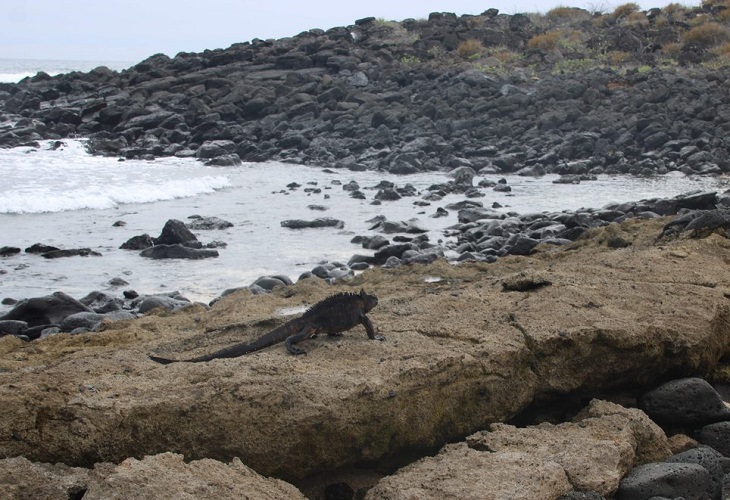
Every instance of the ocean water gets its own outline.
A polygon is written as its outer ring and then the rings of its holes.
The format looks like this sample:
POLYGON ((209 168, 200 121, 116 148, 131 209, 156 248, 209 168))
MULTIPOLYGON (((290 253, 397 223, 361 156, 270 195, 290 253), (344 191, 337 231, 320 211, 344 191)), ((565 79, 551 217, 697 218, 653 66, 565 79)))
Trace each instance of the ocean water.
MULTIPOLYGON (((34 297, 62 291, 79 298, 94 290, 107 290, 118 295, 125 288, 144 293, 179 291, 192 300, 210 301, 227 288, 246 286, 262 275, 285 274, 294 279, 324 260, 346 262, 355 253, 370 253, 349 241, 356 235, 372 235, 370 219, 381 214, 394 221, 416 218, 428 229, 431 241, 444 241, 443 230, 457 222, 456 212, 437 220, 430 217, 438 207, 464 198, 452 195, 427 207, 414 206, 419 197, 372 205, 375 190, 366 189, 386 179, 400 186, 411 182, 421 193, 433 184, 448 181, 447 174, 430 172, 403 177, 373 172, 335 171, 274 162, 228 167, 207 167, 195 160, 170 158, 146 162, 89 156, 82 140, 65 140, 62 147, 54 150, 50 141, 37 148, 0 149, 0 246, 27 247, 37 242, 65 249, 89 247, 102 257, 75 257, 51 260, 24 253, 0 259, 0 299, 34 297), (220 257, 196 261, 178 260, 156 261, 140 257, 137 252, 118 249, 130 237, 146 233, 157 237, 168 219, 187 221, 191 215, 216 216, 235 224, 227 230, 195 232, 201 242, 223 241, 228 246, 219 249, 220 257), (298 230, 282 229, 280 222, 287 219, 311 219, 328 216, 346 221, 343 230, 329 228, 298 230), (369 199, 353 200, 341 185, 353 180, 359 183, 369 199), (120 289, 111 288, 108 281, 119 276, 130 284, 120 289), (286 187, 294 181, 302 186, 294 190, 286 187), (313 204, 326 210, 313 210, 313 204)), ((726 180, 711 178, 688 178, 678 173, 651 179, 602 176, 599 180, 575 185, 553 184, 554 176, 535 178, 507 177, 512 193, 501 193, 485 190, 486 197, 479 199, 487 206, 499 201, 504 210, 520 213, 598 208, 610 203, 670 196, 696 190, 726 190, 726 180)), ((89 61, 55 61, 0 59, 0 82, 16 82, 41 70, 52 75, 73 71, 87 71, 102 65, 119 71, 135 64, 131 62, 89 61)), ((9 308, 0 304, 0 312, 9 308)))
MULTIPOLYGON (((55 151, 50 140, 37 149, 28 147, 0 150, 0 246, 27 247, 37 242, 65 249, 89 247, 102 257, 76 257, 48 260, 24 253, 0 258, 0 298, 26 298, 62 291, 79 298, 94 290, 107 290, 119 295, 125 288, 144 293, 158 293, 178 290, 192 300, 210 301, 227 288, 246 286, 262 275, 285 274, 294 279, 323 260, 346 262, 354 253, 369 253, 349 241, 356 235, 372 235, 370 219, 381 214, 394 221, 416 218, 428 229, 431 241, 446 240, 442 231, 458 221, 455 211, 442 218, 430 218, 437 208, 464 198, 453 194, 427 207, 414 206, 421 196, 373 205, 374 186, 384 179, 401 186, 411 182, 419 192, 450 179, 441 171, 402 177, 376 172, 329 171, 325 169, 276 162, 246 163, 237 167, 208 167, 193 159, 165 159, 142 161, 90 156, 81 140, 67 140, 55 151), (216 216, 235 224, 229 229, 195 232, 201 242, 223 241, 228 246, 219 249, 220 257, 196 261, 180 260, 157 261, 140 257, 138 252, 118 249, 130 237, 146 233, 156 238, 168 219, 187 221, 191 215, 216 216), (293 230, 281 227, 281 220, 310 218, 331 217, 345 221, 344 228, 293 230), (369 199, 355 200, 341 186, 354 179, 369 199), (107 282, 119 276, 130 284, 113 290, 107 282), (302 186, 293 190, 288 186, 292 181, 302 186)), ((726 190, 725 179, 672 174, 650 179, 605 176, 578 185, 552 184, 556 176, 533 178, 507 176, 512 193, 498 193, 485 188, 484 206, 499 202, 506 210, 520 213, 598 208, 610 203, 673 195, 696 190, 726 190)), ((485 176, 495 181, 501 176, 485 176)))
POLYGON ((40 71, 45 72, 52 76, 59 74, 75 71, 87 72, 99 66, 106 66, 113 70, 119 71, 130 67, 136 63, 125 61, 97 61, 75 60, 45 60, 23 59, 6 59, 0 58, 0 83, 16 83, 24 78, 34 76, 40 71))

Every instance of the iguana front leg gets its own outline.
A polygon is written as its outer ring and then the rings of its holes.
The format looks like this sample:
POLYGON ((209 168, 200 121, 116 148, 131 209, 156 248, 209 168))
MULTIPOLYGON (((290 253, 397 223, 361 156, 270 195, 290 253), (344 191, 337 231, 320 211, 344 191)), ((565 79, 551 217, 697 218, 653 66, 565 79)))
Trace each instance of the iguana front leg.
POLYGON ((298 343, 305 340, 312 338, 316 335, 316 329, 313 325, 309 324, 302 329, 299 333, 292 335, 286 338, 285 342, 285 346, 288 352, 294 355, 299 355, 306 354, 306 350, 296 347, 294 344, 298 343))
POLYGON ((360 318, 360 322, 365 328, 369 339, 374 340, 378 340, 382 341, 386 338, 380 334, 376 334, 375 329, 370 319, 363 313, 360 318))

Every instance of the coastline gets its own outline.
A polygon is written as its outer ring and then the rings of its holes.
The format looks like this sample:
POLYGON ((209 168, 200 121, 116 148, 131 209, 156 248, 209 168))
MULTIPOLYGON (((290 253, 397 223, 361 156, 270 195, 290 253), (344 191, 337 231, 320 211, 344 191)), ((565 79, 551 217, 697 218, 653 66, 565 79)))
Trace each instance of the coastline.
MULTIPOLYGON (((58 247, 4 246, 0 263, 2 287, 48 280, 97 290, 79 300, 60 291, 19 301, 0 321, 0 479, 15 497, 79 498, 258 495, 262 498, 528 498, 721 498, 730 496, 730 278, 730 195, 722 185, 730 170, 730 68, 727 6, 709 2, 695 8, 672 5, 643 12, 630 3, 607 13, 560 7, 543 14, 501 14, 494 8, 474 17, 440 13, 400 22, 363 18, 351 26, 309 30, 289 38, 245 42, 199 53, 158 54, 120 71, 105 67, 56 75, 40 73, 16 83, 0 83, 0 148, 21 146, 40 158, 45 140, 62 152, 66 138, 88 137, 88 149, 117 176, 145 163, 144 175, 165 162, 198 162, 228 177, 187 197, 145 205, 114 201, 106 187, 120 185, 141 191, 165 182, 158 177, 139 187, 123 177, 94 177, 95 168, 80 169, 78 183, 98 186, 112 210, 75 210, 73 223, 58 215, 0 216, 7 234, 34 234, 28 221, 47 221, 41 233, 66 240, 58 247), (377 295, 377 306, 367 312, 343 309, 362 323, 342 336, 308 336, 331 331, 314 320, 289 323, 308 355, 294 356, 279 344, 238 357, 159 365, 151 356, 184 360, 281 334, 280 326, 335 292, 377 295), (595 205, 625 178, 651 184, 651 195, 595 205), (714 187, 684 194, 662 192, 663 182, 699 180, 714 187), (216 294, 202 304, 166 287, 184 282, 216 294), (264 165, 276 186, 256 193, 253 162, 264 165), (561 199, 586 190, 595 198, 570 211, 561 199), (317 179, 291 179, 299 164, 318 168, 317 179), (282 267, 306 269, 296 281, 280 274, 282 267), (288 256, 279 262, 268 237, 276 239, 288 256), (262 269, 253 286, 240 270, 262 269), (543 210, 530 200, 556 203, 543 210)), ((38 202, 47 188, 78 203, 85 192, 47 182, 68 164, 43 170, 41 160, 29 177, 38 202)))
MULTIPOLYGON (((100 333, 75 335, 61 334, 28 344, 9 337, 0 340, 3 373, 10 383, 1 385, 2 427, 20 439, 0 439, 4 456, 23 456, 36 463, 62 461, 69 465, 88 467, 100 461, 134 465, 146 454, 148 462, 164 450, 182 454, 186 460, 209 459, 212 464, 239 460, 259 473, 299 483, 303 477, 354 464, 397 458, 402 450, 430 450, 519 415, 538 399, 548 408, 567 408, 554 400, 572 401, 571 394, 627 401, 678 371, 717 376, 729 342, 727 296, 730 285, 722 271, 730 246, 722 235, 656 241, 668 219, 633 220, 593 230, 586 238, 566 248, 549 248, 530 256, 510 256, 491 264, 480 263, 415 265, 391 269, 373 269, 333 287, 320 280, 308 280, 259 296, 243 290, 222 299, 209 311, 197 305, 172 314, 159 310, 134 321, 108 322, 100 333), (265 332, 282 309, 311 304, 337 290, 350 291, 363 288, 381 300, 370 316, 387 341, 372 342, 358 329, 338 339, 323 338, 307 341, 308 357, 287 355, 280 345, 241 358, 163 367, 146 360, 146 354, 205 353, 265 332), (52 380, 53 390, 45 394, 42 412, 67 412, 75 425, 47 421, 41 434, 28 427, 37 410, 19 408, 52 380), (512 290, 504 284, 521 276, 518 280, 544 283, 539 287, 512 290), (615 248, 607 243, 620 237, 630 245, 615 248), (657 356, 657 349, 674 354, 657 356)), ((607 484, 617 486, 624 470, 607 484)), ((529 480, 523 476, 495 485, 529 480)), ((465 472, 450 463, 456 477, 465 472)), ((614 466, 598 469, 614 475, 614 466)), ((0 467, 17 463, 5 459, 0 467)))

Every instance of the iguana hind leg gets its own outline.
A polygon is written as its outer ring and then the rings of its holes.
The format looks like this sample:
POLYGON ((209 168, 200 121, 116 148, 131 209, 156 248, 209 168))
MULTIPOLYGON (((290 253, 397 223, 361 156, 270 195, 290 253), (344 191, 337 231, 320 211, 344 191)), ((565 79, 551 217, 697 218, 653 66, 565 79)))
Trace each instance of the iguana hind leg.
POLYGON ((306 354, 305 350, 295 346, 294 344, 298 343, 305 340, 312 338, 316 335, 316 329, 313 325, 308 325, 302 329, 299 333, 292 335, 286 338, 285 342, 285 346, 288 352, 294 355, 299 355, 306 354))

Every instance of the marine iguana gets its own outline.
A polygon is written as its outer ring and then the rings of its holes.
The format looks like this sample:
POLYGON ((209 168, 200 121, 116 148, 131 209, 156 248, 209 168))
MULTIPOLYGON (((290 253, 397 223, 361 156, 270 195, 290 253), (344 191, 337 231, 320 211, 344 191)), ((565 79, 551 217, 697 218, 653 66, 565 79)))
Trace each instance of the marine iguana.
POLYGON ((237 344, 210 354, 183 360, 175 360, 153 356, 149 356, 152 360, 162 364, 167 364, 175 362, 204 362, 221 358, 232 358, 263 349, 272 345, 283 341, 288 351, 295 355, 306 354, 306 351, 294 345, 304 340, 314 337, 318 334, 339 335, 361 323, 365 327, 368 337, 372 340, 385 340, 382 335, 376 334, 372 323, 366 314, 378 304, 378 298, 361 290, 360 293, 337 293, 317 303, 308 309, 301 317, 293 319, 250 343, 237 344))

